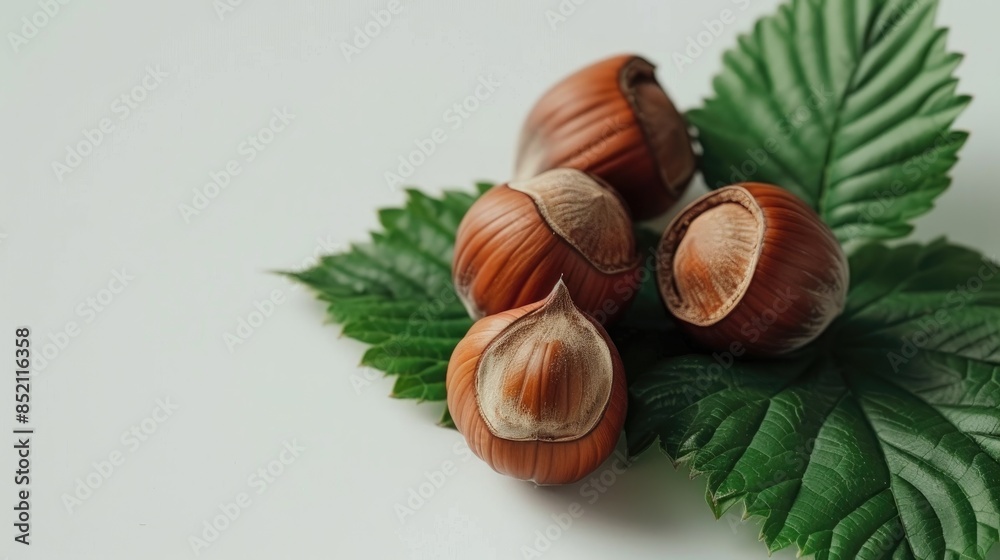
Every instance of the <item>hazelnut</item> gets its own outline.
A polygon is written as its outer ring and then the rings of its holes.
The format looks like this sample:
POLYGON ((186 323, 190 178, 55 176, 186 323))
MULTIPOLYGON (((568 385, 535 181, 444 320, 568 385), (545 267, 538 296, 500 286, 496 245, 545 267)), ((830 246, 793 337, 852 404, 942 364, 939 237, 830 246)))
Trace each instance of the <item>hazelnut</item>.
POLYGON ((777 355, 793 351, 814 340, 843 311, 849 280, 848 262, 840 245, 831 231, 811 208, 787 190, 776 186, 758 183, 743 183, 713 191, 694 201, 673 220, 662 237, 658 252, 657 273, 659 289, 668 309, 682 324, 694 339, 710 349, 755 355, 777 355))
POLYGON ((648 219, 662 214, 680 198, 696 170, 696 162, 685 122, 655 78, 653 64, 636 55, 621 55, 598 62, 582 69, 564 79, 545 93, 530 112, 523 126, 518 147, 514 175, 516 179, 528 178, 548 169, 566 167, 584 170, 605 179, 621 194, 636 219, 648 219))
POLYGON ((446 379, 447 399, 452 418, 473 452, 499 473, 541 484, 563 484, 578 481, 597 468, 613 451, 623 426, 627 404, 626 382, 620 356, 602 325, 575 306, 565 285, 561 280, 544 300, 479 320, 456 347, 450 359, 446 379))
POLYGON ((639 259, 631 221, 627 210, 616 193, 597 179, 577 170, 556 169, 532 178, 495 186, 476 201, 462 219, 457 232, 452 271, 456 291, 472 317, 476 319, 541 300, 562 276, 577 306, 603 323, 619 317, 637 292, 639 259))

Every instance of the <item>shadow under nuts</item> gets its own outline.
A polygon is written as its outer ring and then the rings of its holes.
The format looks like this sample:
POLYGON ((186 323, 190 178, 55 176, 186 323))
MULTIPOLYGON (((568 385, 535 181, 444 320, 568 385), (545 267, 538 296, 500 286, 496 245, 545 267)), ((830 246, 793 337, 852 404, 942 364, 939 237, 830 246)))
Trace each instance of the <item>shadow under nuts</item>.
POLYGON ((760 183, 743 183, 710 192, 692 203, 674 219, 661 239, 657 267, 659 289, 667 307, 694 339, 710 349, 762 356, 783 354, 800 348, 818 337, 843 310, 849 281, 847 260, 835 236, 812 209, 786 189, 760 183))
POLYGON ((616 193, 597 179, 577 170, 559 169, 544 173, 534 178, 493 187, 477 200, 464 217, 458 228, 452 270, 456 291, 472 317, 476 319, 535 302, 545 297, 559 278, 563 278, 574 301, 583 310, 604 324, 620 316, 637 292, 639 259, 629 213, 616 193))
POLYGON ((471 450, 499 473, 541 484, 564 484, 578 481, 596 469, 613 451, 623 427, 627 404, 626 380, 619 354, 602 326, 575 306, 565 285, 560 281, 545 300, 479 320, 456 347, 449 363, 446 381, 448 407, 458 430, 463 434, 471 450))
POLYGON ((634 218, 641 220, 658 216, 670 208, 681 196, 696 170, 696 162, 685 122, 655 78, 653 64, 636 55, 621 55, 595 63, 572 74, 547 91, 531 110, 523 126, 518 146, 514 173, 515 179, 529 178, 548 169, 566 167, 583 170, 603 178, 621 193, 634 218))

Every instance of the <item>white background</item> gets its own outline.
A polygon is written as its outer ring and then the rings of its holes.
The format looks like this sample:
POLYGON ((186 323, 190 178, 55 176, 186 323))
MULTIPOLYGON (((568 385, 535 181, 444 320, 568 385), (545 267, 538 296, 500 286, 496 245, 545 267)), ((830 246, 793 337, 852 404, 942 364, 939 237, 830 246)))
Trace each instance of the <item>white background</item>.
MULTIPOLYGON (((691 108, 707 95, 723 50, 778 2, 718 0, 691 2, 589 0, 553 29, 545 15, 558 0, 411 2, 350 62, 340 49, 383 3, 247 0, 220 19, 211 1, 72 1, 16 53, 6 40, 1 48, 0 128, 3 132, 2 199, 0 203, 0 346, 12 355, 14 325, 30 325, 36 349, 60 337, 69 321, 80 329, 33 380, 32 528, 30 548, 13 543, 13 441, 0 443, 2 554, 19 558, 194 558, 189 539, 242 491, 253 503, 200 556, 206 558, 513 558, 575 500, 586 512, 551 545, 544 558, 766 558, 754 523, 740 524, 736 512, 715 523, 703 499, 704 480, 690 481, 657 452, 649 452, 591 505, 576 486, 540 489, 496 475, 485 465, 453 453, 460 434, 434 426, 441 407, 386 398, 392 382, 357 366, 364 347, 324 325, 323 306, 267 270, 298 267, 316 253, 339 249, 377 227, 376 208, 400 204, 403 193, 388 188, 383 175, 437 126, 446 129, 447 141, 407 180, 428 190, 470 186, 475 179, 506 179, 520 121, 538 94, 568 71, 611 54, 633 50, 661 63, 659 75, 680 108, 691 108), (670 58, 726 7, 738 16, 692 65, 678 70, 670 58), (458 469, 416 513, 401 523, 393 507, 449 459, 458 469), (115 128, 79 166, 58 178, 51 167, 105 117, 115 128), (179 209, 233 158, 243 169, 204 210, 186 220, 179 209), (237 150, 246 137, 268 125, 272 110, 285 108, 295 117, 251 163, 237 150), (502 85, 455 131, 443 114, 490 75, 502 85), (70 513, 63 499, 116 450, 125 461, 70 513), (276 289, 282 301, 243 344, 228 348, 224 338, 276 289), (151 415, 159 398, 179 406, 137 449, 121 441, 122 433, 151 415), (284 441, 306 448, 260 495, 247 478, 280 456, 284 441), (168 73, 126 117, 114 100, 141 84, 149 66, 168 73), (83 309, 122 269, 135 278, 98 313, 83 309)), ((950 49, 966 53, 960 91, 977 97, 958 125, 974 132, 935 213, 917 221, 919 240, 945 235, 994 255, 1000 243, 996 178, 1000 126, 995 31, 1000 10, 993 1, 945 1, 938 19, 951 28, 950 49)), ((33 0, 6 0, 0 8, 0 32, 17 32, 38 7, 33 0)), ((0 387, 1 410, 13 409, 13 379, 0 387)))

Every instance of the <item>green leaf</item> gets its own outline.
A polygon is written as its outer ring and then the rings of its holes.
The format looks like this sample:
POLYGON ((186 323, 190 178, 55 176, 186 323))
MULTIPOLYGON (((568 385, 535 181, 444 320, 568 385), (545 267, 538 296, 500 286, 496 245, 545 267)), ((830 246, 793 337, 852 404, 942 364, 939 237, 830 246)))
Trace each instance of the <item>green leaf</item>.
POLYGON ((392 396, 396 398, 413 398, 421 400, 428 400, 437 401, 446 399, 445 384, 444 380, 447 370, 447 362, 438 362, 413 375, 399 376, 393 388, 392 396))
POLYGON ((1000 269, 977 253, 939 241, 925 246, 909 245, 893 249, 878 245, 863 246, 851 259, 852 286, 846 311, 819 342, 787 359, 759 362, 696 354, 662 359, 631 384, 630 415, 626 431, 633 455, 658 440, 668 456, 706 477, 710 504, 718 517, 737 504, 744 504, 746 515, 763 518, 761 536, 771 551, 794 545, 803 553, 821 559, 886 558, 984 558, 997 539, 1000 526, 1000 269))
POLYGON ((911 231, 910 221, 930 210, 935 199, 950 185, 949 173, 968 134, 949 129, 971 98, 956 94, 957 81, 952 74, 962 57, 946 50, 946 31, 934 26, 938 0, 793 0, 774 15, 760 20, 750 34, 740 37, 737 47, 725 53, 723 72, 713 80, 715 96, 688 114, 703 148, 702 171, 711 189, 750 179, 785 186, 813 206, 841 241, 900 238, 911 231))
MULTIPOLYGON (((450 266, 457 227, 462 217, 475 199, 492 185, 480 183, 473 194, 448 190, 438 199, 412 189, 407 190, 407 202, 403 208, 384 209, 378 214, 383 231, 371 233, 371 243, 353 245, 348 252, 325 256, 312 269, 284 274, 312 288, 319 299, 328 303, 327 313, 330 321, 343 324, 343 335, 374 345, 364 353, 361 364, 398 376, 392 392, 393 397, 435 401, 445 400, 444 383, 449 355, 473 323, 455 294, 450 276, 450 266)), ((441 424, 450 425, 450 419, 446 411, 441 424)))
POLYGON ((438 423, 441 427, 450 428, 456 428, 456 427, 448 409, 446 408, 441 418, 438 423))
POLYGON ((343 323, 343 335, 371 344, 383 343, 397 335, 419 336, 450 340, 461 339, 469 329, 469 321, 467 317, 451 318, 444 318, 433 323, 427 322, 415 323, 407 319, 363 317, 351 320, 343 323))

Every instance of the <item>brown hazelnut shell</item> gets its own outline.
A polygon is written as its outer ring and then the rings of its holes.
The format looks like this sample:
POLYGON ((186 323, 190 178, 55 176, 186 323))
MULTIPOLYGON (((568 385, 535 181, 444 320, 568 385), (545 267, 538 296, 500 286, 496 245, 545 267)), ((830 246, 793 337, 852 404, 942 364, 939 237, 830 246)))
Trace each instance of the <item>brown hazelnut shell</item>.
POLYGON ((812 208, 784 188, 760 183, 742 183, 713 191, 692 202, 670 223, 659 244, 657 268, 658 285, 666 306, 693 338, 709 349, 760 356, 774 356, 797 350, 817 338, 843 310, 849 283, 848 261, 837 239, 812 208))
POLYGON ((654 65, 639 56, 619 55, 590 65, 563 79, 544 94, 527 116, 520 136, 514 172, 515 178, 527 178, 549 169, 560 167, 576 168, 600 176, 619 191, 636 219, 642 220, 661 215, 679 199, 696 171, 696 161, 685 121, 654 77, 654 65))
POLYGON ((463 218, 457 231, 452 273, 457 294, 475 319, 538 301, 546 297, 556 282, 562 278, 575 302, 580 308, 604 324, 611 323, 623 314, 638 291, 640 262, 629 215, 618 195, 599 179, 575 170, 552 170, 534 178, 495 186, 478 199, 463 218))
MULTIPOLYGON (((502 334, 545 311, 546 305, 573 305, 564 287, 558 286, 545 300, 487 317, 476 322, 453 352, 448 368, 446 383, 449 410, 457 428, 463 435, 472 451, 499 473, 544 485, 574 483, 599 467, 613 452, 624 424, 627 406, 627 386, 622 362, 615 346, 599 322, 576 309, 578 317, 588 322, 607 346, 611 375, 606 400, 596 420, 586 433, 555 439, 540 435, 508 440, 495 434, 480 405, 481 399, 477 391, 479 371, 484 357, 502 334), (555 298, 563 303, 552 303, 555 298)), ((561 416, 576 414, 574 398, 579 393, 580 377, 591 374, 589 363, 568 363, 559 359, 540 359, 518 361, 525 373, 512 387, 510 381, 505 384, 502 399, 529 412, 521 412, 533 418, 543 416, 545 407, 557 407, 561 416)), ((581 350, 593 350, 594 340, 581 350)), ((568 346, 574 344, 571 339, 564 342, 568 346)))

